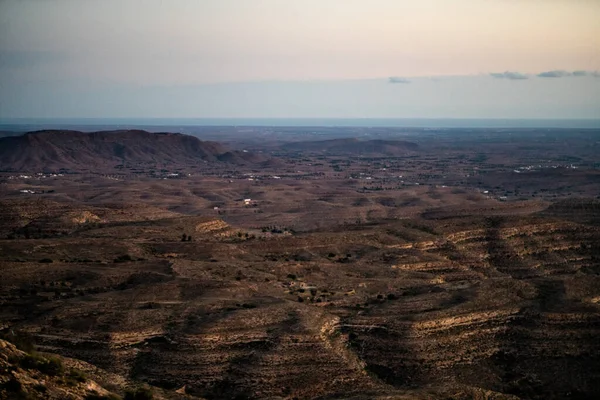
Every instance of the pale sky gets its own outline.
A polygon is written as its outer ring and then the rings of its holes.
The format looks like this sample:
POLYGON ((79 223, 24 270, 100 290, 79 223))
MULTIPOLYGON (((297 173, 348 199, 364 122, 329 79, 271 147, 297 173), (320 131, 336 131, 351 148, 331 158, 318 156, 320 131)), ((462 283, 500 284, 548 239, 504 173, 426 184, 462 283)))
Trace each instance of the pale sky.
POLYGON ((167 117, 413 117, 592 118, 600 116, 600 45, 600 1, 592 0, 169 0, 0 0, 0 117, 142 117, 146 116, 167 117), (557 95, 563 99, 549 100, 547 96, 557 95), (447 82, 444 86, 430 82, 447 82))

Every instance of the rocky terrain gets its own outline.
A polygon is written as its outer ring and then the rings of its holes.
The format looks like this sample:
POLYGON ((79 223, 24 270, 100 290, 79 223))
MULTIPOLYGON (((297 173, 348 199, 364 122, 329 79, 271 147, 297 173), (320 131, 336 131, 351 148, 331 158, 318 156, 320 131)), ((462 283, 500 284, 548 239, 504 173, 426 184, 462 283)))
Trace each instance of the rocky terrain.
POLYGON ((170 392, 108 372, 82 361, 47 353, 41 353, 33 349, 28 337, 9 334, 4 337, 17 343, 17 347, 9 341, 0 339, 0 398, 7 399, 100 400, 139 399, 165 399, 182 400, 191 398, 180 391, 170 392))
MULTIPOLYGON (((600 397, 600 207, 597 198, 584 195, 598 190, 593 154, 581 153, 579 164, 553 168, 557 159, 575 156, 548 149, 547 167, 521 168, 502 166, 522 180, 518 195, 480 180, 491 179, 495 146, 484 155, 447 152, 438 158, 420 142, 418 154, 371 158, 315 155, 308 149, 272 164, 273 171, 257 167, 234 167, 181 176, 105 172, 40 175, 5 174, 0 182, 0 337, 0 398, 132 398, 136 389, 159 399, 591 399, 600 397), (553 187, 538 178, 548 171, 565 182, 553 187), (528 178, 540 195, 523 196, 528 178)), ((516 150, 511 162, 522 163, 516 150)), ((225 166, 218 158, 206 163, 225 166)))
MULTIPOLYGON (((171 391, 184 387, 187 394, 208 398, 314 398, 400 396, 411 398, 501 398, 500 393, 526 398, 589 398, 598 393, 600 300, 600 232, 597 227, 546 215, 553 210, 517 217, 498 215, 436 219, 417 218, 335 230, 282 234, 235 228, 215 218, 179 217, 139 221, 114 218, 105 211, 90 208, 72 211, 87 218, 62 219, 55 224, 72 227, 58 232, 53 224, 46 237, 0 241, 3 327, 30 334, 40 350, 82 360, 112 373, 171 391)), ((55 217, 33 216, 47 224, 55 217)))

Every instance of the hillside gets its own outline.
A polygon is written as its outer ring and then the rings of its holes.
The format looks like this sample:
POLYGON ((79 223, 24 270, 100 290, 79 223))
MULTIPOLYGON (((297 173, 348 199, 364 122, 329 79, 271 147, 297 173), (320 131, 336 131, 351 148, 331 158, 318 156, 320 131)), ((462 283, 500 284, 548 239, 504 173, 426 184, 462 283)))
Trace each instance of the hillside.
POLYGON ((406 141, 390 140, 362 140, 355 138, 343 138, 341 139, 336 139, 317 141, 312 141, 289 143, 282 146, 283 150, 290 151, 312 152, 327 153, 335 155, 346 155, 395 156, 407 154, 418 150, 419 146, 415 143, 406 141))
MULTIPOLYGON (((11 207, 18 220, 1 219, 7 239, 0 239, 0 333, 22 332, 30 336, 39 350, 86 363, 77 367, 101 387, 117 395, 142 382, 169 398, 180 392, 207 399, 293 398, 304 399, 366 398, 445 399, 524 399, 597 398, 600 358, 597 336, 600 331, 598 257, 599 227, 574 222, 577 209, 562 220, 557 210, 534 211, 517 202, 488 210, 472 208, 472 214, 446 208, 429 211, 420 216, 304 232, 276 233, 232 225, 219 217, 171 216, 148 220, 125 207, 71 206, 69 214, 60 203, 40 201, 35 208, 23 203, 5 202, 0 209, 11 207), (111 388, 87 364, 135 382, 111 388)), ((35 390, 29 380, 18 378, 27 394, 35 390)), ((47 380, 48 394, 61 387, 57 380, 47 380)), ((87 391, 77 383, 72 390, 87 391)))
POLYGON ((184 394, 173 391, 166 392, 161 389, 114 374, 108 372, 82 361, 64 357, 54 354, 37 352, 29 337, 9 333, 2 336, 15 342, 0 339, 0 399, 24 399, 31 400, 35 399, 56 400, 70 399, 75 400, 106 400, 137 399, 176 400, 190 398, 184 394))
MULTIPOLYGON (((217 150, 213 159, 182 167, 126 164, 121 171, 75 174, 0 173, 0 336, 27 354, 0 345, 0 397, 89 399, 126 397, 134 389, 151 389, 155 399, 357 399, 534 400, 600 398, 600 205, 597 154, 591 151, 599 132, 553 141, 535 132, 510 135, 502 132, 396 135, 420 146, 399 156, 332 155, 315 150, 287 151, 258 135, 248 144, 245 130, 236 143, 217 131, 211 137, 241 151, 217 150), (274 153, 280 156, 243 168, 233 165, 237 157, 255 157, 274 153), (61 359, 64 369, 48 375, 48 362, 61 359), (25 348, 19 338, 28 338, 33 350, 25 348)), ((360 140, 325 141, 325 147, 343 144, 357 147, 367 139, 360 133, 360 140)), ((306 137, 286 136, 301 145, 306 137)), ((348 132, 320 138, 350 137, 348 132)))
POLYGON ((27 133, 21 136, 0 138, 0 169, 18 171, 49 171, 62 169, 73 170, 96 170, 110 168, 123 164, 136 165, 193 165, 206 162, 225 162, 235 164, 248 164, 264 161, 261 157, 250 153, 230 151, 217 142, 202 141, 192 136, 175 133, 152 133, 140 130, 116 131, 104 131, 88 133, 63 130, 47 130, 27 133))

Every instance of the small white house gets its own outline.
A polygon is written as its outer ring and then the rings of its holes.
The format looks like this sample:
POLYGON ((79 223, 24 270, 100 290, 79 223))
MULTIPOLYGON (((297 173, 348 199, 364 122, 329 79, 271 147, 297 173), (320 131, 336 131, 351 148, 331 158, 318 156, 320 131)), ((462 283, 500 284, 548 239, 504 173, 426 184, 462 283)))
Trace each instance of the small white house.
POLYGON ((252 200, 250 199, 244 199, 244 204, 247 205, 251 204, 252 200))

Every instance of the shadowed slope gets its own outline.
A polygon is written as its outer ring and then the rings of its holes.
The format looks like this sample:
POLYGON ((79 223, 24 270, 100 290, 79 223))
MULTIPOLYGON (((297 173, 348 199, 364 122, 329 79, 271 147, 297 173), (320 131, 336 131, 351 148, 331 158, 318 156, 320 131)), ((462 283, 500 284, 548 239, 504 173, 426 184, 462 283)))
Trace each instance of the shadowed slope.
POLYGON ((188 165, 203 162, 215 162, 222 161, 236 164, 261 161, 255 156, 249 153, 239 153, 232 157, 230 152, 217 142, 202 141, 192 136, 175 133, 152 133, 140 130, 118 131, 106 131, 87 133, 75 131, 48 131, 31 132, 19 137, 0 138, 0 169, 32 171, 66 169, 77 170, 89 170, 101 168, 111 168, 120 164, 129 164, 188 165))

